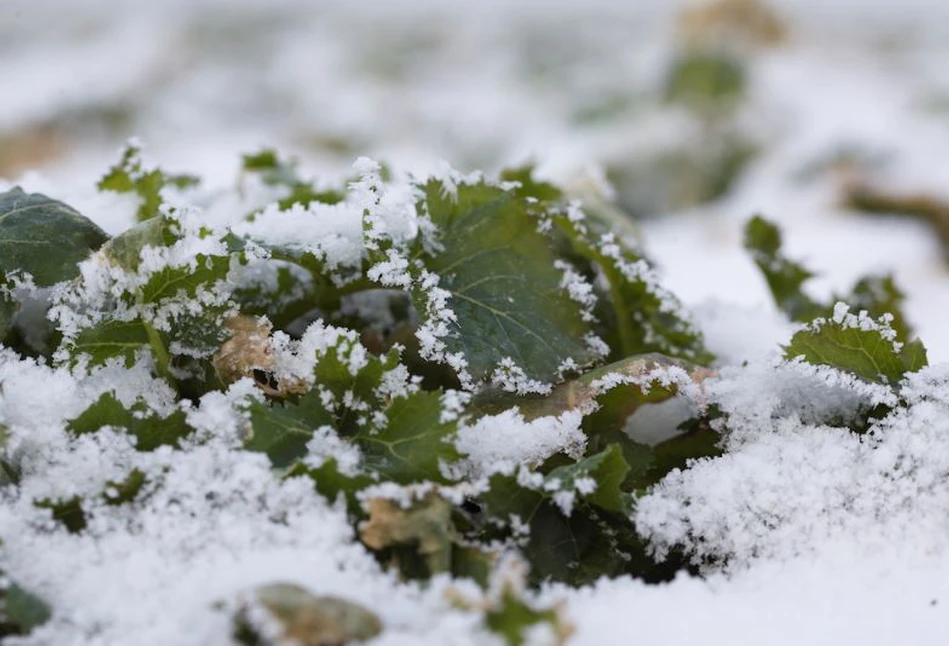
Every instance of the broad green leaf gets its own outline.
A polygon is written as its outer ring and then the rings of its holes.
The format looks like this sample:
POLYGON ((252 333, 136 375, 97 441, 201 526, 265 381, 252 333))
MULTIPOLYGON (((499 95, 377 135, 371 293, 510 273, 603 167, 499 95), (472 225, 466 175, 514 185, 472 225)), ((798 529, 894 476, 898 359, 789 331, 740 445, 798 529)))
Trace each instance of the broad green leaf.
POLYGON ((590 582, 603 575, 635 574, 651 567, 651 560, 637 558, 646 552, 629 519, 632 503, 624 488, 630 468, 619 445, 610 445, 598 454, 552 470, 541 482, 525 487, 515 476, 496 474, 490 478, 488 490, 478 500, 484 518, 481 540, 494 540, 512 536, 503 530, 527 527, 529 534, 521 552, 531 565, 531 576, 534 583, 552 579, 577 585, 590 582), (560 497, 569 491, 574 491, 570 514, 565 514, 560 497), (581 478, 590 480, 578 483, 581 478))
POLYGON ((517 167, 505 169, 499 174, 501 180, 507 182, 518 182, 520 186, 512 190, 518 198, 531 198, 543 201, 554 202, 562 200, 564 196, 563 192, 556 186, 550 183, 536 180, 533 176, 534 166, 529 164, 517 167))
POLYGON ((47 603, 37 596, 19 586, 16 582, 9 580, 4 572, 0 571, 0 638, 16 635, 27 635, 35 628, 47 622, 53 613, 47 603))
POLYGON ((827 308, 811 299, 803 290, 803 284, 815 275, 801 265, 784 257, 781 253, 782 238, 780 230, 773 224, 759 216, 755 216, 746 224, 744 245, 763 274, 778 307, 793 320, 807 322, 825 313, 827 308))
POLYGON ((71 342, 70 351, 73 356, 88 355, 90 366, 103 365, 109 358, 122 357, 127 368, 134 364, 136 352, 150 346, 150 339, 147 330, 140 319, 134 319, 130 321, 120 321, 112 319, 81 331, 71 342))
POLYGON ((519 531, 513 532, 512 527, 528 529, 529 535, 521 547, 521 553, 531 566, 531 580, 535 583, 551 580, 567 582, 574 584, 590 583, 601 575, 617 575, 623 573, 621 569, 609 570, 603 569, 595 576, 588 578, 585 571, 581 572, 584 561, 595 556, 590 550, 603 544, 605 538, 601 541, 596 538, 603 530, 593 506, 580 504, 575 506, 570 516, 565 516, 563 512, 550 498, 550 493, 521 486, 513 476, 493 475, 489 482, 489 490, 478 499, 485 521, 485 529, 476 537, 483 541, 502 540, 520 536, 519 531))
POLYGON ((362 451, 366 468, 388 480, 402 484, 426 480, 438 482, 446 480, 439 469, 440 465, 455 462, 461 457, 451 440, 456 430, 456 423, 444 423, 439 420, 442 410, 440 402, 441 392, 418 392, 404 397, 396 398, 385 410, 387 421, 381 429, 360 432, 354 439, 362 451))
POLYGON ((215 256, 199 255, 195 258, 194 266, 165 267, 151 275, 146 283, 141 287, 141 301, 147 304, 160 302, 165 299, 183 294, 187 297, 193 298, 197 290, 202 287, 212 287, 216 282, 224 279, 229 271, 231 259, 229 256, 215 256))
POLYGON ((646 259, 611 232, 603 222, 590 218, 577 221, 565 215, 558 215, 553 218, 554 224, 575 255, 599 269, 608 284, 608 291, 600 295, 601 307, 596 311, 605 327, 602 334, 610 344, 614 360, 638 354, 654 352, 703 364, 711 360, 711 356, 704 347, 701 334, 688 318, 677 299, 658 284, 653 269, 646 259))
MULTIPOLYGON (((119 296, 133 313, 123 313, 120 320, 114 315, 80 332, 68 341, 68 348, 72 358, 84 353, 89 356, 91 365, 98 365, 113 357, 123 357, 129 367, 140 349, 148 348, 154 357, 159 375, 167 378, 172 357, 170 349, 181 355, 192 357, 207 357, 213 354, 228 337, 221 318, 230 309, 227 304, 205 305, 197 297, 204 292, 214 293, 216 297, 225 296, 232 285, 226 282, 233 263, 246 261, 242 251, 236 250, 222 255, 197 255, 191 264, 163 268, 148 275, 144 284, 119 296), (151 318, 170 301, 174 306, 167 309, 168 320, 161 325, 168 330, 159 333, 151 318), (192 307, 184 308, 178 302, 188 298, 192 307)), ((103 256, 120 268, 130 272, 138 271, 144 248, 169 246, 181 239, 180 227, 174 219, 161 216, 145 221, 113 239, 102 249, 103 256)))
POLYGON ((135 448, 140 451, 150 451, 162 445, 176 446, 178 441, 191 433, 193 429, 187 424, 184 412, 177 410, 164 418, 150 410, 144 402, 138 402, 128 409, 113 394, 107 392, 81 414, 67 424, 67 429, 72 432, 78 434, 95 432, 104 427, 122 429, 136 438, 135 448))
POLYGON ((897 384, 907 372, 915 372, 927 365, 926 351, 921 342, 915 341, 905 344, 897 351, 892 336, 886 336, 882 330, 871 326, 863 329, 846 321, 842 323, 831 320, 819 320, 819 325, 812 325, 796 333, 785 350, 788 358, 801 357, 809 363, 830 366, 855 375, 867 381, 893 385, 897 384))
MULTIPOLYGON (((421 187, 426 198, 419 206, 439 229, 439 241, 444 248, 432 257, 422 257, 425 268, 440 277, 439 287, 448 291, 450 298, 447 304, 455 318, 449 334, 443 339, 449 353, 460 352, 468 362, 467 370, 476 381, 486 380, 504 358, 510 358, 532 379, 544 382, 557 381, 559 367, 569 359, 582 366, 594 362, 596 356, 583 340, 590 330, 581 317, 580 309, 560 286, 563 275, 554 265, 556 258, 548 238, 537 230, 539 221, 532 213, 531 203, 512 192, 484 183, 459 185, 453 197, 441 182, 433 180, 421 187)), ((414 296, 416 308, 426 318, 427 295, 416 289, 414 296)))
POLYGON ((124 149, 120 160, 97 184, 100 191, 110 191, 122 193, 137 193, 141 201, 137 215, 141 222, 157 215, 163 202, 159 192, 165 187, 170 185, 182 189, 197 185, 200 181, 197 177, 190 175, 174 175, 166 174, 159 169, 146 170, 142 164, 140 147, 128 143, 124 149))
POLYGON ((0 273, 8 273, 17 270, 29 273, 38 286, 49 286, 62 281, 70 280, 79 274, 77 264, 88 257, 91 251, 99 247, 109 238, 99 227, 67 205, 40 194, 28 194, 18 187, 0 194, 0 273))

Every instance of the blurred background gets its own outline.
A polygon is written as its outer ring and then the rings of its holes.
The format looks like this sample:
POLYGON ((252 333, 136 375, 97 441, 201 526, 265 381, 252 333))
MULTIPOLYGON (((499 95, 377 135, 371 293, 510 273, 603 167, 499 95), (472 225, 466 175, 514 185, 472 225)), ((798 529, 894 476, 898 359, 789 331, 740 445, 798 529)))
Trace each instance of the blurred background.
POLYGON ((633 221, 671 288, 705 317, 734 316, 744 308, 773 307, 759 275, 741 248, 741 226, 758 212, 783 226, 789 253, 820 273, 814 293, 844 292, 862 273, 892 271, 909 297, 907 311, 935 360, 949 359, 949 143, 949 3, 935 0, 717 0, 709 1, 633 0, 533 1, 359 0, 0 0, 0 178, 70 201, 95 219, 94 182, 114 163, 125 140, 136 135, 144 143, 146 159, 172 172, 195 172, 212 188, 236 184, 241 154, 272 146, 299 159, 303 174, 334 181, 349 176, 354 158, 368 154, 399 171, 425 173, 444 166, 491 171, 527 161, 586 200, 610 199, 633 221), (729 303, 729 315, 715 302, 729 303))

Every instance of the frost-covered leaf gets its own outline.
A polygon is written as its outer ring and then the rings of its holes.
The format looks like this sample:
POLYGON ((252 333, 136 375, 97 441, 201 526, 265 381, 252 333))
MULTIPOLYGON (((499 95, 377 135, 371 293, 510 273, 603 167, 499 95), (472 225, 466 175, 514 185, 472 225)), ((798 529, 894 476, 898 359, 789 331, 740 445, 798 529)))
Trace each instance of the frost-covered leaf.
POLYGON ((176 175, 167 174, 157 168, 148 170, 144 167, 141 157, 141 150, 137 145, 130 143, 125 146, 118 163, 104 176, 100 179, 97 185, 100 191, 111 191, 121 193, 136 193, 141 201, 137 214, 140 221, 149 219, 157 215, 163 202, 160 192, 165 186, 173 186, 182 189, 197 185, 200 181, 196 176, 182 174, 176 175))
POLYGON ((83 321, 78 330, 71 329, 59 354, 75 362, 83 355, 88 355, 90 365, 98 365, 113 357, 123 357, 127 366, 131 365, 139 350, 147 349, 153 356, 158 374, 171 380, 170 365, 174 357, 206 358, 211 356, 229 336, 222 323, 231 306, 228 299, 233 286, 228 279, 231 269, 246 262, 243 250, 234 247, 231 235, 217 236, 207 230, 185 232, 180 222, 169 216, 160 216, 145 221, 113 239, 102 249, 101 258, 109 267, 110 294, 103 297, 101 285, 86 292, 83 285, 76 286, 74 293, 61 297, 69 306, 59 308, 69 321, 71 311, 78 311, 83 321), (208 249, 207 254, 196 249, 208 249))
POLYGON ((483 182, 458 184, 454 195, 443 182, 432 180, 422 187, 425 197, 420 206, 439 230, 438 240, 442 248, 436 253, 421 258, 426 270, 438 277, 437 289, 446 290, 447 302, 432 308, 432 293, 423 286, 414 295, 416 308, 425 322, 438 326, 438 318, 449 326, 442 340, 448 354, 460 353, 467 362, 467 370, 475 381, 487 380, 503 360, 510 359, 524 372, 527 379, 547 383, 557 381, 559 367, 568 360, 582 366, 594 362, 596 355, 583 340, 591 330, 581 317, 580 308, 561 287, 563 273, 555 267, 556 257, 546 236, 538 231, 539 220, 532 212, 531 203, 512 192, 483 182))
POLYGON ((676 297, 661 286, 655 271, 644 257, 609 230, 604 223, 569 210, 566 215, 558 215, 553 218, 554 224, 567 241, 574 254, 584 259, 603 275, 608 285, 608 292, 600 297, 601 307, 595 309, 605 327, 601 335, 608 341, 614 360, 633 355, 654 352, 706 364, 711 358, 704 346, 700 332, 696 329, 676 297))
POLYGON ((888 313, 893 317, 889 324, 896 333, 896 338, 902 341, 910 338, 912 330, 902 310, 905 299, 905 295, 897 285, 892 275, 888 275, 862 277, 853 287, 850 294, 836 298, 836 300, 845 302, 855 311, 866 310, 870 316, 878 318, 888 313))
POLYGON ((392 481, 403 484, 424 480, 435 481, 445 481, 439 465, 455 462, 461 457, 451 440, 456 430, 455 422, 441 422, 442 408, 440 402, 441 392, 417 392, 404 397, 396 398, 385 410, 386 421, 380 429, 360 432, 354 438, 361 448, 366 468, 392 481))
POLYGON ((857 315, 851 314, 845 304, 837 303, 832 319, 817 319, 809 326, 795 334, 786 348, 786 357, 791 358, 800 356, 809 363, 830 366, 855 375, 867 381, 894 385, 898 383, 906 373, 916 372, 927 365, 925 348, 919 340, 903 344, 895 341, 896 333, 884 322, 873 321, 864 311, 857 315))
POLYGON ((316 596, 298 585, 289 583, 276 583, 256 587, 235 616, 235 637, 240 643, 258 646, 276 646, 280 644, 291 643, 303 646, 324 646, 362 642, 380 634, 383 626, 377 615, 366 608, 354 602, 334 596, 316 596), (260 610, 264 611, 270 620, 263 626, 257 624, 261 621, 260 610))
POLYGON ((625 488, 638 482, 627 483, 630 467, 619 444, 613 444, 596 454, 571 464, 557 467, 545 476, 535 473, 530 476, 495 474, 489 479, 489 489, 477 499, 483 514, 483 539, 513 539, 521 544, 521 553, 531 566, 531 576, 535 583, 549 579, 579 584, 592 581, 600 575, 643 574, 652 570, 656 565, 645 556, 645 549, 628 518, 633 503, 625 488))
POLYGON ((610 512, 623 513, 629 510, 630 502, 628 496, 621 488, 630 469, 619 446, 614 444, 601 452, 583 459, 573 464, 556 468, 546 475, 547 482, 558 481, 562 490, 578 491, 589 502, 610 512))
POLYGON ((109 240, 102 248, 102 253, 112 262, 123 269, 135 271, 139 268, 142 252, 146 247, 169 247, 180 239, 180 228, 177 222, 163 215, 157 215, 141 222, 109 240))
POLYGON ((136 449, 140 451, 150 451, 162 445, 175 446, 180 439, 190 434, 193 429, 187 424, 184 412, 179 409, 164 418, 153 411, 143 402, 139 401, 130 408, 126 408, 112 393, 105 393, 79 416, 68 423, 67 428, 72 432, 78 434, 95 432, 104 427, 123 429, 136 439, 136 449))
POLYGON ((37 286, 49 286, 62 281, 69 280, 78 275, 77 263, 88 257, 91 251, 99 247, 109 238, 98 226, 67 205, 40 194, 28 194, 18 187, 0 194, 0 273, 8 273, 17 270, 29 273, 37 286))
POLYGON ((16 635, 25 635, 48 621, 52 614, 50 606, 42 599, 21 587, 15 582, 10 580, 4 572, 0 569, 0 638, 16 635))
POLYGON ((121 357, 128 368, 132 366, 138 352, 149 346, 150 338, 147 330, 138 319, 128 321, 109 320, 83 330, 73 339, 70 347, 73 355, 86 355, 90 366, 103 365, 110 358, 121 357))

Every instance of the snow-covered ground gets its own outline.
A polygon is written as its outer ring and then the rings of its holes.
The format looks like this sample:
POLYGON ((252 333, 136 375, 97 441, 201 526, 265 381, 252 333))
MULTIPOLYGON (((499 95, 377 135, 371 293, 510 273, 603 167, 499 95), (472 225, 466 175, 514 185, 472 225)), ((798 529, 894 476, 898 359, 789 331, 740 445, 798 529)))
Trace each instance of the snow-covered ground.
MULTIPOLYGON (((937 364, 912 379, 910 403, 872 442, 809 421, 803 413, 824 390, 774 360, 794 329, 775 309, 763 279, 741 246, 744 222, 758 212, 783 226, 787 253, 819 273, 814 294, 842 293, 866 272, 892 272, 907 295, 906 312, 935 364, 949 362, 949 267, 935 231, 920 220, 855 213, 843 206, 845 183, 855 174, 888 191, 949 199, 949 4, 937 1, 784 0, 772 3, 788 29, 783 43, 746 49, 747 96, 728 118, 728 127, 754 142, 758 152, 726 194, 708 203, 669 207, 636 222, 643 241, 671 290, 692 310, 723 370, 709 396, 734 415, 728 455, 671 475, 637 507, 637 524, 658 548, 676 543, 729 563, 728 570, 654 586, 620 578, 578 590, 551 584, 540 596, 563 603, 577 644, 944 644, 949 627, 949 373, 937 364)), ((533 159, 541 174, 569 186, 601 185, 605 173, 667 149, 702 150, 711 137, 690 113, 660 101, 665 74, 683 46, 674 25, 685 4, 660 0, 548 2, 170 0, 115 3, 104 0, 0 0, 0 187, 16 184, 66 201, 115 234, 134 223, 134 205, 124 196, 96 193, 95 184, 130 135, 142 139, 150 162, 203 176, 209 194, 236 185, 241 154, 269 145, 298 156, 306 173, 333 181, 352 175, 352 161, 364 154, 418 175, 451 166, 489 171, 533 159)), ((241 590, 276 579, 291 579, 314 590, 346 596, 378 611, 386 627, 377 644, 489 644, 476 616, 450 605, 444 579, 427 588, 397 582, 355 543, 344 513, 301 484, 276 482, 263 455, 198 447, 189 452, 140 454, 103 433, 65 441, 60 427, 102 393, 102 386, 0 354, 0 421, 15 437, 48 438, 48 475, 29 484, 61 496, 89 491, 135 466, 164 474, 164 503, 134 514, 118 510, 79 536, 39 531, 23 510, 0 509, 4 567, 62 611, 49 626, 16 644, 227 644, 229 613, 241 590), (215 504, 188 494, 215 490, 215 504)), ((226 427, 231 406, 224 396, 203 403, 194 423, 226 427)), ((147 374, 123 375, 129 395, 163 396, 147 374)))

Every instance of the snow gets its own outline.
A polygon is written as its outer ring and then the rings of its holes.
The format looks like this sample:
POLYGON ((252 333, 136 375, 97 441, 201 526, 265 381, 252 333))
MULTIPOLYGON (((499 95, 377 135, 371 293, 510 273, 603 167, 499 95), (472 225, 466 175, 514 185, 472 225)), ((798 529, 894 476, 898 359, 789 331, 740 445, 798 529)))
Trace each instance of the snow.
MULTIPOLYGON (((789 42, 755 56, 748 99, 735 122, 764 148, 732 191, 716 201, 636 222, 637 238, 659 269, 623 261, 612 237, 599 242, 620 269, 680 298, 717 359, 700 396, 728 416, 727 454, 674 472, 637 502, 634 520, 657 553, 685 545, 702 565, 702 575, 653 586, 622 577, 578 590, 548 584, 538 600, 560 605, 574 632, 570 644, 940 644, 949 628, 949 368, 949 277, 940 243, 922 222, 859 216, 840 205, 844 171, 806 173, 837 152, 855 149, 873 160, 854 163, 879 187, 948 198, 946 4, 928 0, 859 3, 849 0, 781 0, 773 3, 789 21, 789 42), (908 295, 907 312, 935 365, 907 378, 898 392, 827 368, 780 360, 781 348, 798 328, 777 312, 751 259, 740 250, 743 223, 758 211, 782 226, 787 254, 818 272, 813 294, 841 293, 866 272, 891 271, 908 295), (839 423, 905 400, 858 436, 839 423)), ((683 114, 647 105, 641 97, 657 88, 672 50, 671 23, 682 2, 485 2, 476 7, 426 0, 392 2, 188 1, 110 3, 99 0, 0 1, 0 70, 7 86, 0 119, 0 190, 15 185, 63 199, 114 235, 134 225, 137 198, 93 189, 126 137, 138 133, 147 146, 147 163, 202 175, 206 183, 184 195, 169 189, 163 196, 182 224, 183 240, 168 250, 146 252, 136 272, 118 270, 97 256, 82 266, 83 284, 58 287, 56 314, 70 336, 89 324, 78 304, 115 297, 167 266, 192 266, 199 255, 223 253, 220 238, 199 233, 201 224, 250 236, 261 244, 312 252, 345 278, 383 241, 394 243, 368 272, 379 285, 423 290, 431 318, 420 331, 421 354, 449 362, 469 387, 462 355, 447 355, 444 342, 454 313, 436 275, 418 271, 398 245, 422 232, 427 253, 437 251, 437 237, 406 181, 382 182, 382 162, 408 177, 439 177, 447 193, 504 165, 535 159, 541 175, 574 187, 582 176, 602 184, 606 165, 674 145, 702 146, 683 114), (274 189, 239 176, 239 155, 263 144, 300 155, 303 174, 353 189, 344 203, 277 210, 274 189), (57 155, 4 170, 4 137, 22 129, 46 133, 57 155), (618 116, 584 124, 577 116, 625 100, 618 116)), ((109 364, 91 373, 22 359, 0 349, 0 426, 24 474, 21 487, 0 498, 0 566, 56 608, 53 621, 12 645, 230 644, 230 615, 255 586, 285 580, 363 604, 379 614, 386 628, 374 644, 493 644, 476 611, 451 602, 453 597, 481 598, 473 584, 437 578, 427 587, 395 580, 357 542, 343 507, 320 497, 306 478, 280 479, 263 455, 239 450, 249 404, 262 396, 249 379, 239 380, 184 411, 197 432, 180 447, 137 453, 125 435, 106 430, 74 438, 64 426, 106 391, 165 415, 175 408, 175 394, 144 365, 109 364), (83 496, 88 530, 70 535, 31 500, 83 496), (143 497, 130 505, 107 505, 100 494, 136 468, 147 476, 143 497)), ((581 456, 586 444, 579 410, 529 421, 513 410, 462 424, 455 441, 473 478, 541 462, 558 452, 581 456)), ((318 321, 296 342, 278 332, 270 338, 277 378, 308 381, 321 354, 342 341, 350 345, 344 361, 354 375, 367 361, 355 334, 318 321)), ((697 402, 681 397, 637 412, 627 430, 643 442, 656 423, 690 414, 697 402)), ((335 457, 343 473, 354 471, 361 455, 324 427, 314 436, 307 464, 335 457)), ((563 264, 563 287, 591 318, 594 297, 587 280, 563 264)), ((514 392, 545 392, 512 362, 499 367, 494 382, 514 392)), ((378 394, 390 398, 418 387, 399 369, 387 373, 378 394)), ((876 322, 837 306, 833 322, 878 331, 876 322)), ((442 421, 457 420, 468 393, 444 394, 442 421)), ((181 302, 148 314, 159 325, 181 302)), ((568 218, 582 225, 582 210, 573 205, 568 218)), ((567 507, 575 491, 556 493, 567 507)), ((536 631, 532 644, 552 639, 536 631)))

